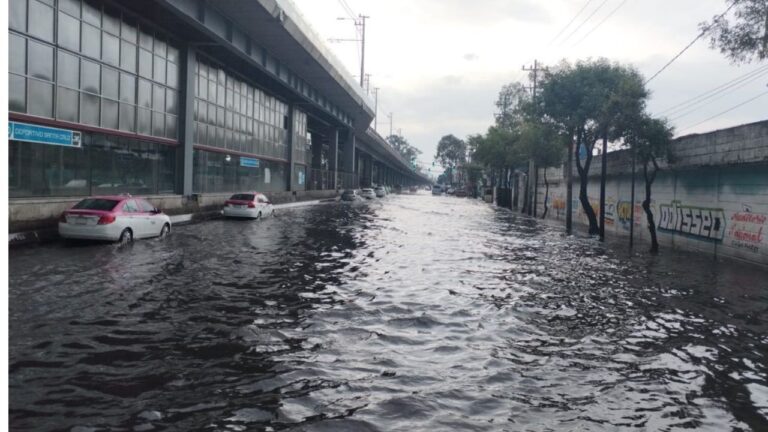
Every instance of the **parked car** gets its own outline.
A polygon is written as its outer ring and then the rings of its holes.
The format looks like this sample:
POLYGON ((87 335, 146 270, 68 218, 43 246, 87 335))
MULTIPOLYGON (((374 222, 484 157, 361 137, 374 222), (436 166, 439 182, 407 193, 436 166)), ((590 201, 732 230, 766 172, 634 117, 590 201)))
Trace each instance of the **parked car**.
POLYGON ((363 188, 361 191, 361 195, 363 198, 370 199, 376 198, 376 195, 373 189, 369 188, 363 188))
POLYGON ((112 196, 96 196, 83 199, 68 210, 64 211, 59 218, 58 229, 60 236, 66 239, 74 239, 116 241, 123 243, 129 243, 135 239, 160 236, 164 236, 170 233, 172 224, 170 218, 161 211, 142 198, 135 198, 127 194, 112 196))
POLYGON ((382 198, 386 196, 386 191, 384 187, 382 186, 378 186, 374 189, 376 197, 382 198))
POLYGON ((434 185, 433 187, 432 185, 432 194, 435 195, 440 195, 443 193, 443 189, 442 186, 438 185, 434 185))
POLYGON ((264 216, 272 216, 275 212, 272 204, 264 194, 256 192, 249 192, 247 193, 238 193, 231 196, 224 204, 223 213, 224 217, 249 218, 258 219, 264 216))
POLYGON ((452 187, 448 187, 446 190, 446 194, 451 195, 453 195, 455 193, 455 189, 452 187))
POLYGON ((356 190, 352 189, 346 189, 342 194, 340 199, 343 201, 355 201, 361 198, 358 194, 356 190))
POLYGON ((418 187, 416 186, 410 186, 409 188, 409 192, 412 193, 417 193, 418 191, 418 187))
POLYGON ((466 190, 462 189, 457 189, 454 194, 457 197, 467 197, 467 193, 466 190))

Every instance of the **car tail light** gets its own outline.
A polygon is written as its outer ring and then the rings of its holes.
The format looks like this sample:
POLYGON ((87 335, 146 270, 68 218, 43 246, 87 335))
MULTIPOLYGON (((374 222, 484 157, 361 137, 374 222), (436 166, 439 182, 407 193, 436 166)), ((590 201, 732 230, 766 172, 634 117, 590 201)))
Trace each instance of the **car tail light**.
POLYGON ((256 206, 254 202, 249 202, 248 205, 249 208, 255 208, 256 206))
POLYGON ((116 217, 112 214, 107 214, 109 215, 104 215, 100 217, 98 221, 98 225, 103 225, 110 224, 114 222, 115 222, 116 217))
POLYGON ((67 214, 66 212, 62 212, 59 218, 59 222, 62 223, 67 223, 67 219, 66 218, 67 214))

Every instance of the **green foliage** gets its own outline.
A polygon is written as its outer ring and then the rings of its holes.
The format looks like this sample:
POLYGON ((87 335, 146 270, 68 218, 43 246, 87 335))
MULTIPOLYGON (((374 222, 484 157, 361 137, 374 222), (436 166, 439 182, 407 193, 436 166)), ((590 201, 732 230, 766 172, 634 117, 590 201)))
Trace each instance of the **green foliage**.
POLYGON ((675 158, 671 150, 672 146, 673 129, 668 123, 666 119, 651 118, 647 113, 635 118, 628 129, 625 140, 625 145, 629 146, 636 156, 640 165, 647 165, 652 163, 656 167, 658 158, 663 158, 670 162, 674 162, 675 158))
POLYGON ((526 114, 525 106, 531 101, 530 94, 524 85, 518 82, 514 82, 503 86, 499 93, 497 100, 495 104, 498 110, 495 116, 496 125, 503 128, 512 129, 522 121, 526 114))
POLYGON ((391 135, 386 138, 387 142, 394 148, 413 166, 414 166, 419 155, 422 154, 422 151, 414 147, 403 137, 399 135, 391 135))
POLYGON ((733 62, 738 64, 765 60, 768 56, 768 2, 764 0, 727 0, 734 11, 731 18, 726 15, 714 17, 711 21, 701 23, 700 28, 710 34, 711 48, 717 48, 733 62))
POLYGON ((438 144, 435 160, 439 162, 442 166, 447 167, 456 166, 467 161, 467 144, 462 140, 452 135, 446 135, 441 138, 438 144))

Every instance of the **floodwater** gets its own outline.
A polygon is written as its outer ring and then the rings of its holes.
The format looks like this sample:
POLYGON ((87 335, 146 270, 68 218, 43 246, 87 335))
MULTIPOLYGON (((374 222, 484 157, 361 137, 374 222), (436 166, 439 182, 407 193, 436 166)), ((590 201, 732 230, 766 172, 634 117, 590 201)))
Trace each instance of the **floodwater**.
POLYGON ((170 237, 128 245, 43 246, 10 251, 9 331, 10 426, 12 430, 58 431, 573 431, 768 430, 768 274, 763 270, 663 250, 659 257, 628 256, 623 243, 605 246, 594 240, 563 236, 561 226, 549 225, 467 199, 420 194, 393 196, 367 204, 326 204, 278 212, 275 218, 256 222, 219 220, 176 228, 170 237))

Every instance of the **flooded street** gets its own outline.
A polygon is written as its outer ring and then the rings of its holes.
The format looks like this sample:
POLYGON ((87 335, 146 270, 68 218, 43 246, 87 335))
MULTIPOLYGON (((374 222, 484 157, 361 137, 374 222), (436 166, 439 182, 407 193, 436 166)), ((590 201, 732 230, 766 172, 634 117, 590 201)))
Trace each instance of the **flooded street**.
POLYGON ((12 430, 58 431, 245 430, 338 431, 588 431, 645 430, 768 431, 768 272, 662 249, 661 257, 628 256, 624 245, 604 245, 593 240, 564 236, 562 227, 545 224, 472 200, 418 193, 351 205, 333 203, 281 211, 272 219, 255 222, 220 220, 179 227, 166 239, 135 242, 132 246, 94 245, 67 247, 56 244, 10 251, 9 336, 10 425, 12 430))

